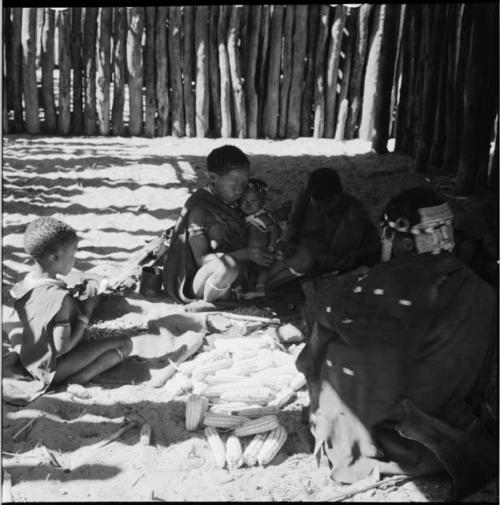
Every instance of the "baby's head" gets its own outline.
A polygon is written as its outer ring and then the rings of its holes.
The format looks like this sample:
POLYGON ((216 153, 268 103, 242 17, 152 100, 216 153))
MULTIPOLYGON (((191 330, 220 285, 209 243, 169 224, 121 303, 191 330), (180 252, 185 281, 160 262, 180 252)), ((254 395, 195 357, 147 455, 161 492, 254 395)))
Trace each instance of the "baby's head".
POLYGON ((66 275, 70 272, 74 265, 78 241, 78 237, 74 229, 63 222, 51 217, 42 217, 34 220, 27 227, 24 234, 24 249, 43 269, 52 274, 57 274, 66 275))
POLYGON ((240 202, 241 211, 246 215, 251 215, 260 209, 264 205, 268 188, 267 184, 262 180, 250 177, 247 188, 241 197, 240 202))

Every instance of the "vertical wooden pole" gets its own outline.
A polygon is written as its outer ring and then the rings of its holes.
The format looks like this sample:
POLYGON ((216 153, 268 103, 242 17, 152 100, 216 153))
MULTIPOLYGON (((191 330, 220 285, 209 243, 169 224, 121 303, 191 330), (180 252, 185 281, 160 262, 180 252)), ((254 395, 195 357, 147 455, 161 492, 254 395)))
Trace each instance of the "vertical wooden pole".
POLYGON ((127 48, 126 46, 129 95, 129 132, 131 136, 140 136, 143 131, 143 93, 142 95, 143 79, 142 44, 142 39, 144 28, 144 7, 127 7, 128 28, 127 35, 127 48))
POLYGON ((54 134, 57 127, 57 123, 54 93, 54 78, 53 74, 54 68, 54 30, 55 10, 45 7, 44 12, 41 42, 42 87, 43 104, 45 112, 45 131, 49 134, 54 134))
POLYGON ((256 72, 258 104, 257 129, 257 136, 259 137, 263 134, 264 106, 266 97, 267 89, 268 63, 269 33, 270 29, 271 7, 268 5, 263 5, 261 11, 261 27, 259 37, 259 52, 256 72))
POLYGON ((251 5, 248 20, 249 27, 248 28, 250 34, 249 39, 249 48, 247 70, 245 79, 247 87, 247 132, 249 138, 257 138, 258 132, 258 98, 256 88, 256 68, 259 46, 258 44, 260 31, 262 6, 258 5, 251 5))
POLYGON ((430 173, 438 173, 442 168, 444 161, 443 157, 445 137, 446 96, 448 92, 446 88, 447 79, 446 79, 448 68, 448 59, 447 57, 449 32, 453 30, 450 24, 450 19, 448 15, 448 8, 450 4, 445 6, 444 21, 442 28, 443 36, 443 41, 437 65, 438 70, 435 77, 438 81, 436 88, 436 108, 434 112, 434 131, 430 147, 428 167, 430 173))
POLYGON ((167 29, 167 21, 168 7, 164 6, 157 6, 156 30, 155 53, 156 75, 156 95, 158 119, 157 122, 157 136, 166 136, 169 132, 169 117, 170 107, 168 79, 168 66, 167 29))
POLYGON ((268 80, 266 98, 264 109, 263 126, 263 132, 265 136, 271 139, 276 138, 278 127, 280 71, 284 9, 284 5, 276 4, 273 8, 271 24, 271 36, 270 38, 268 80))
POLYGON ((448 61, 447 65, 445 107, 446 112, 445 117, 445 137, 443 157, 443 167, 446 172, 454 172, 457 164, 457 108, 456 71, 456 62, 458 50, 457 36, 459 21, 459 16, 460 6, 455 4, 450 4, 448 12, 449 29, 448 34, 448 39, 446 44, 447 50, 446 57, 448 61))
POLYGON ((219 64, 217 41, 217 29, 219 10, 218 5, 209 5, 209 66, 210 94, 210 127, 213 131, 213 135, 218 138, 221 134, 221 112, 220 89, 219 64))
POLYGON ((428 50, 426 54, 425 65, 426 69, 424 77, 422 103, 422 113, 417 134, 417 148, 415 158, 415 169, 420 172, 427 172, 429 168, 429 157, 433 133, 434 133, 434 117, 437 104, 437 93, 439 56, 443 42, 443 33, 445 6, 444 4, 436 4, 435 9, 435 17, 431 26, 428 50))
POLYGON ((412 30, 414 5, 406 5, 402 29, 402 36, 400 52, 401 58, 401 84, 399 102, 397 108, 397 116, 395 136, 395 152, 404 153, 408 153, 409 122, 410 110, 409 102, 410 98, 410 84, 412 81, 412 69, 411 65, 412 61, 411 51, 413 46, 412 30))
POLYGON ((197 6, 195 16, 195 38, 196 60, 196 85, 195 89, 196 95, 196 137, 206 137, 209 127, 209 73, 208 68, 209 46, 208 32, 209 14, 209 6, 197 6))
POLYGON ((288 117, 288 106, 291 83, 292 75, 292 67, 293 63, 292 56, 292 38, 294 27, 295 7, 293 4, 285 5, 285 16, 283 37, 282 60, 281 64, 282 78, 280 89, 279 111, 278 128, 278 138, 286 138, 286 128, 288 117))
POLYGON ((302 98, 304 90, 304 74, 307 45, 307 33, 308 5, 295 5, 295 14, 293 40, 293 65, 290 93, 288 107, 286 134, 287 138, 297 138, 300 134, 302 98))
POLYGON ((83 130, 83 72, 82 49, 82 12, 85 8, 77 7, 71 8, 71 28, 70 32, 71 40, 71 62, 73 70, 73 80, 72 84, 73 92, 73 102, 72 125, 71 129, 73 135, 80 135, 83 130))
POLYGON ((145 7, 146 41, 144 69, 144 76, 146 91, 146 96, 144 130, 144 135, 150 138, 155 136, 155 122, 156 104, 155 89, 156 85, 155 66, 155 41, 156 7, 145 7))
POLYGON ((194 8, 191 4, 183 7, 183 62, 182 66, 185 114, 185 136, 192 137, 196 136, 195 119, 195 99, 193 89, 193 58, 194 36, 193 32, 194 20, 194 8))
POLYGON ((377 71, 376 86, 373 109, 373 133, 371 134, 372 146, 373 151, 382 154, 388 153, 387 144, 389 136, 389 130, 390 118, 392 113, 391 106, 391 91, 394 78, 394 74, 396 55, 399 19, 400 15, 400 6, 396 4, 388 4, 382 6, 380 12, 381 19, 382 37, 381 41, 379 63, 377 71))
POLYGON ((58 106, 57 129, 57 133, 64 136, 69 135, 71 130, 71 36, 71 14, 69 10, 58 11, 57 16, 58 33, 59 73, 59 95, 58 106))
POLYGON ((319 138, 323 137, 324 130, 325 100, 324 88, 325 60, 325 52, 328 30, 329 5, 321 5, 319 29, 316 51, 316 55, 314 76, 315 80, 314 97, 314 123, 313 138, 319 138))
POLYGON ((238 45, 240 19, 241 19, 242 5, 232 5, 227 38, 227 46, 229 61, 233 98, 236 136, 239 138, 247 138, 247 133, 245 95, 242 83, 241 65, 238 45))
POLYGON ((464 106, 465 84, 466 71, 463 70, 467 68, 471 40, 472 20, 474 8, 473 4, 466 3, 461 6, 460 24, 457 36, 457 58, 455 70, 456 80, 455 88, 457 96, 456 121, 456 135, 454 139, 455 154, 454 159, 455 164, 450 166, 451 172, 456 173, 458 167, 460 147, 460 140, 462 133, 464 118, 464 106))
POLYGON ((40 134, 40 126, 38 112, 38 94, 36 72, 36 32, 37 12, 37 8, 23 8, 22 21, 22 34, 21 39, 23 54, 22 74, 26 121, 26 130, 28 134, 40 134))
POLYGON ((169 6, 169 37, 168 41, 169 59, 169 71, 171 82, 172 96, 171 94, 172 114, 172 135, 179 137, 184 136, 185 129, 184 122, 184 113, 182 80, 181 53, 181 28, 182 24, 181 9, 179 6, 169 6))
POLYGON ((247 76, 247 67, 250 49, 249 44, 249 21, 250 5, 244 5, 244 3, 241 7, 240 12, 239 35, 238 39, 240 67, 240 71, 242 76, 247 76))
POLYGON ((301 136, 306 137, 311 136, 312 117, 314 84, 314 76, 316 45, 318 30, 317 28, 319 23, 320 7, 318 4, 312 4, 309 9, 307 44, 306 62, 305 73, 304 91, 302 99, 301 114, 301 136))
POLYGON ((109 135, 110 129, 110 102, 111 60, 111 39, 112 9, 109 7, 101 7, 99 11, 97 29, 97 67, 96 71, 97 83, 97 93, 96 91, 97 100, 98 130, 101 135, 109 135))
POLYGON ((7 135, 10 131, 9 116, 9 88, 7 85, 7 67, 9 67, 11 63, 10 59, 12 34, 11 23, 11 11, 9 7, 4 7, 2 20, 3 26, 4 42, 2 54, 3 61, 2 68, 2 82, 3 86, 1 95, 2 95, 3 118, 2 127, 3 134, 7 135))
POLYGON ((491 115, 491 99, 489 93, 489 82, 484 76, 488 76, 490 59, 489 46, 491 42, 491 18, 495 16, 498 20, 498 12, 495 13, 496 4, 475 4, 473 10, 471 38, 465 85, 464 108, 464 122, 460 145, 459 163, 453 193, 461 195, 472 194, 475 190, 477 174, 483 164, 488 162, 491 136, 485 134, 491 127, 489 119, 491 115))
POLYGON ((92 7, 86 7, 85 14, 83 49, 83 64, 85 71, 85 100, 83 120, 83 131, 84 135, 91 136, 95 135, 97 131, 96 91, 96 42, 97 20, 98 8, 92 7))
POLYGON ((19 7, 12 7, 12 31, 11 54, 11 65, 7 69, 9 91, 9 95, 14 113, 14 119, 12 129, 12 133, 20 133, 23 129, 23 116, 22 93, 23 86, 22 81, 22 50, 21 37, 22 25, 23 9, 19 7))
POLYGON ((36 41, 35 45, 36 49, 36 53, 35 64, 37 69, 41 68, 42 41, 42 37, 44 18, 44 7, 38 7, 36 15, 36 41))
POLYGON ((350 103, 347 126, 345 135, 346 139, 353 139, 358 135, 359 127, 359 121, 363 97, 364 67, 366 59, 368 45, 369 19, 374 5, 368 4, 362 4, 359 10, 357 26, 356 44, 349 93, 349 99, 350 103))
POLYGON ((355 28, 356 26, 355 17, 352 12, 352 9, 348 9, 346 16, 346 21, 345 25, 346 29, 346 36, 344 37, 345 51, 345 55, 342 70, 342 75, 341 88, 338 103, 338 107, 337 122, 335 130, 335 140, 341 141, 344 140, 348 114, 348 95, 350 80, 355 40, 355 28))
POLYGON ((126 7, 114 7, 113 24, 113 93, 112 116, 112 129, 113 135, 123 136, 125 134, 123 114, 124 114, 125 92, 125 80, 126 72, 125 57, 127 21, 126 7))
POLYGON ((335 15, 331 29, 331 38, 328 53, 326 75, 325 119, 324 137, 328 138, 334 138, 337 116, 336 109, 337 89, 339 62, 346 16, 346 8, 342 4, 336 5, 335 15))
POLYGON ((220 5, 218 25, 218 46, 220 73, 220 79, 221 121, 221 137, 226 138, 231 137, 232 130, 231 123, 231 117, 230 72, 228 54, 226 45, 227 23, 229 10, 229 6, 225 5, 220 5))

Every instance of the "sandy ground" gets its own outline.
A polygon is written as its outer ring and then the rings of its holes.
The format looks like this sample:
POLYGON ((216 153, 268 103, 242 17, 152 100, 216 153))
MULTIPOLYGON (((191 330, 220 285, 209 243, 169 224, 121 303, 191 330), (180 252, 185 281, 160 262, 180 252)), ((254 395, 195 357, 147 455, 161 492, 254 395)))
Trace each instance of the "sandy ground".
MULTIPOLYGON (((62 138, 6 136, 3 147, 3 239, 2 318, 4 330, 15 320, 8 288, 29 270, 29 261, 22 247, 22 235, 26 224, 39 215, 51 215, 72 224, 82 238, 76 264, 79 270, 112 268, 120 265, 146 242, 173 224, 185 199, 197 187, 206 182, 205 158, 213 148, 228 143, 239 146, 250 158, 253 175, 261 177, 271 186, 268 207, 284 219, 287 206, 312 169, 330 165, 338 170, 346 190, 364 200, 375 222, 388 199, 400 190, 419 185, 449 185, 447 178, 428 179, 413 172, 411 158, 391 154, 384 156, 371 155, 369 143, 359 141, 339 142, 321 139, 303 139, 280 141, 224 139, 62 138)), ((289 433, 287 442, 272 464, 264 468, 243 468, 232 471, 217 469, 201 430, 192 434, 184 429, 185 395, 166 402, 164 390, 138 385, 89 384, 90 399, 80 399, 64 391, 43 396, 22 410, 3 404, 3 469, 8 471, 12 480, 11 495, 14 501, 102 501, 183 500, 236 501, 325 501, 344 488, 329 481, 327 468, 318 468, 310 452, 310 438, 301 418, 301 407, 308 402, 305 390, 278 415, 289 433), (89 457, 69 473, 58 468, 52 456, 60 459, 117 431, 123 416, 132 416, 153 426, 151 446, 139 445, 139 427, 132 428, 112 443, 91 452, 89 457), (13 440, 13 435, 33 417, 38 417, 31 427, 13 440)), ((145 330, 149 321, 183 309, 166 300, 148 300, 134 293, 124 299, 115 299, 114 315, 96 321, 89 330, 99 337, 120 333, 134 334, 145 330)), ((355 495, 345 501, 447 501, 451 485, 445 477, 434 477, 390 485, 355 495)), ((497 485, 493 483, 471 497, 467 501, 498 502, 497 485)))

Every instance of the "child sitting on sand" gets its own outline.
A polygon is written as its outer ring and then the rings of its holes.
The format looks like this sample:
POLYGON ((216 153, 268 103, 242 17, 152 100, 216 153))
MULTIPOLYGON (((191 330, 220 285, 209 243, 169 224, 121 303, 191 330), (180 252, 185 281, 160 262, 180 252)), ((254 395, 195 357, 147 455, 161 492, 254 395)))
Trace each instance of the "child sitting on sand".
POLYGON ((29 224, 24 235, 24 249, 34 260, 34 268, 24 279, 12 288, 11 293, 15 300, 14 305, 23 326, 22 341, 15 348, 19 355, 22 365, 39 385, 39 392, 45 392, 50 385, 64 382, 84 384, 99 374, 123 361, 132 351, 132 340, 127 337, 114 337, 91 341, 87 339, 85 330, 99 297, 95 288, 91 295, 74 298, 63 281, 57 277, 67 275, 73 268, 79 239, 74 229, 59 220, 49 217, 40 217, 29 224))
MULTIPOLYGON (((276 242, 281 235, 282 231, 280 226, 274 219, 268 210, 264 206, 268 189, 267 184, 262 180, 255 178, 250 178, 247 188, 241 197, 240 202, 240 207, 242 211, 246 216, 248 247, 255 247, 267 249, 269 252, 274 253, 276 242)), ((254 272, 250 272, 249 280, 248 291, 243 294, 243 298, 250 299, 265 296, 266 290, 266 282, 269 275, 269 268, 261 265, 255 265, 254 272)))

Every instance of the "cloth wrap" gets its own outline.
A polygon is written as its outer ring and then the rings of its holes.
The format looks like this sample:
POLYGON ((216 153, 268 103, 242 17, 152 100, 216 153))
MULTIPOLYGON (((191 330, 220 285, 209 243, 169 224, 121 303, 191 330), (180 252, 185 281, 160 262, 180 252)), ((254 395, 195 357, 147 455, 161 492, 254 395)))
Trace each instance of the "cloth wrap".
POLYGON ((486 379, 496 352, 497 316, 497 301, 494 291, 453 255, 410 254, 378 265, 363 275, 353 273, 335 277, 319 278, 305 288, 307 318, 312 331, 307 344, 297 359, 297 366, 307 377, 311 398, 310 409, 318 458, 324 454, 333 468, 332 478, 345 482, 353 482, 366 476, 380 460, 396 462, 406 473, 421 473, 432 460, 452 476, 456 498, 472 492, 496 475, 498 453, 496 435, 486 430, 477 422, 478 392, 486 379))
POLYGON ((174 231, 171 238, 169 251, 164 265, 163 278, 164 286, 169 296, 182 303, 188 303, 196 299, 192 291, 192 282, 199 267, 194 256, 189 242, 188 219, 188 212, 195 207, 201 208, 215 220, 224 235, 217 240, 217 252, 227 253, 246 247, 245 223, 244 218, 239 209, 232 207, 224 202, 215 195, 205 189, 201 188, 188 198, 175 225, 174 231))

